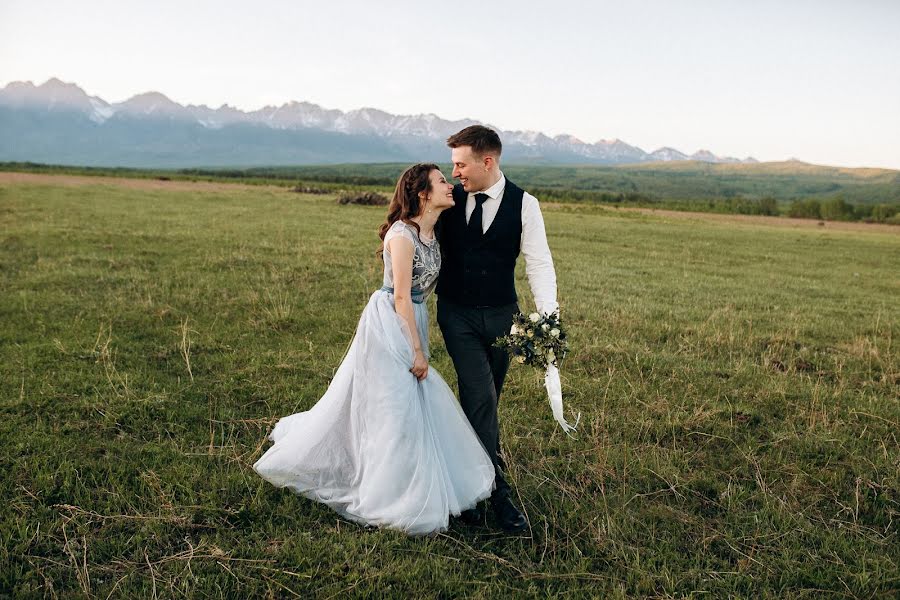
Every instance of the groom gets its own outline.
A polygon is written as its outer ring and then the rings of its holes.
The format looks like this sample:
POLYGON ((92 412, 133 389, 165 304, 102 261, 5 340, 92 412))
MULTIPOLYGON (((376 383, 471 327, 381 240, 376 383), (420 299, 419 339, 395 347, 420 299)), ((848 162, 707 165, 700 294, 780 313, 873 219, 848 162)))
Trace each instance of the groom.
MULTIPOLYGON (((443 262, 437 289, 437 319, 458 377, 460 405, 492 460, 496 470, 495 488, 489 500, 499 526, 507 532, 523 531, 527 526, 526 519, 510 499, 510 487, 503 475, 504 462, 500 454, 497 404, 509 364, 507 351, 492 346, 496 338, 509 333, 514 313, 519 311, 514 280, 516 260, 520 252, 525 256, 526 274, 539 312, 548 313, 558 309, 555 271, 546 238, 542 215, 536 198, 509 181, 500 170, 501 142, 496 132, 479 124, 462 129, 447 140, 453 164, 452 175, 460 181, 453 189, 454 206, 440 216, 443 262)), ((482 522, 481 510, 477 507, 463 513, 462 518, 469 523, 482 522)))

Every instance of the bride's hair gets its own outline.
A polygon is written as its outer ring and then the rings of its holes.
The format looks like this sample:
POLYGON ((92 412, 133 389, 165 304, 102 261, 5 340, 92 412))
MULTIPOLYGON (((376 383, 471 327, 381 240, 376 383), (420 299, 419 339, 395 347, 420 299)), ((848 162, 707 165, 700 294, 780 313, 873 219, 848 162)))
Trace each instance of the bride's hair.
POLYGON ((382 242, 377 253, 382 253, 384 248, 383 241, 387 232, 394 223, 399 220, 413 226, 420 235, 419 225, 410 219, 420 214, 422 207, 422 202, 419 196, 420 192, 430 193, 430 182, 429 175, 432 170, 439 170, 438 165, 431 163, 420 163, 411 166, 405 170, 398 180, 393 197, 389 205, 386 219, 379 229, 379 236, 382 242))

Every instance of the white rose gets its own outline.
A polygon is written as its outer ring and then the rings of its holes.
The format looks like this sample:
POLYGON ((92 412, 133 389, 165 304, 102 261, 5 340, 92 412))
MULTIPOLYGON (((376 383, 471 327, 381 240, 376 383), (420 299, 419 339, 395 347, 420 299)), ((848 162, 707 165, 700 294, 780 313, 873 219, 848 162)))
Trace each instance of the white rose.
POLYGON ((540 314, 536 312, 529 314, 529 318, 532 322, 537 323, 541 318, 540 314))
POLYGON ((550 331, 550 335, 555 338, 558 338, 560 334, 560 330, 556 328, 554 328, 550 331))

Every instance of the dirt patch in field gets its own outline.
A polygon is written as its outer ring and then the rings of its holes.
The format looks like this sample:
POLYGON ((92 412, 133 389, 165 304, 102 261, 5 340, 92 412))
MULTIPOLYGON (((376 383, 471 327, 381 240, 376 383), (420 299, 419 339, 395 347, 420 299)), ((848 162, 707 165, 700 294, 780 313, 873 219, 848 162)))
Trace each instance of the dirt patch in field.
MULTIPOLYGON (((185 191, 207 191, 218 192, 232 190, 265 190, 288 191, 287 187, 271 185, 253 185, 241 183, 175 180, 163 180, 151 178, 134 178, 103 176, 7 172, 0 172, 0 184, 47 184, 72 186, 93 185, 113 185, 133 189, 185 191)), ((726 214, 632 207, 615 208, 603 206, 602 208, 612 214, 619 211, 631 211, 668 218, 687 220, 691 219, 717 222, 795 228, 842 231, 900 233, 900 226, 875 223, 847 222, 752 215, 726 214)), ((558 203, 546 203, 545 205, 553 206, 558 203)))
POLYGON ((0 172, 0 185, 7 184, 46 184, 68 186, 101 185, 112 185, 132 189, 186 191, 211 191, 216 192, 232 190, 275 190, 286 191, 289 188, 271 185, 253 185, 241 183, 176 180, 162 180, 154 178, 131 178, 107 176, 93 176, 57 174, 8 172, 0 172))
POLYGON ((827 230, 837 230, 900 233, 900 226, 878 223, 831 221, 821 221, 814 219, 808 219, 755 215, 727 214, 679 211, 663 209, 624 207, 617 210, 626 210, 680 219, 700 219, 710 221, 714 221, 795 228, 811 228, 827 230))
MULTIPOLYGON (((770 216, 696 212, 636 207, 615 207, 603 205, 591 205, 599 208, 606 214, 615 214, 619 212, 634 212, 666 218, 671 218, 681 220, 700 220, 708 222, 719 222, 727 224, 738 224, 793 228, 800 229, 816 229, 830 231, 878 232, 900 234, 900 226, 880 223, 828 221, 770 216)), ((540 203, 546 207, 559 207, 564 206, 555 202, 540 203)))

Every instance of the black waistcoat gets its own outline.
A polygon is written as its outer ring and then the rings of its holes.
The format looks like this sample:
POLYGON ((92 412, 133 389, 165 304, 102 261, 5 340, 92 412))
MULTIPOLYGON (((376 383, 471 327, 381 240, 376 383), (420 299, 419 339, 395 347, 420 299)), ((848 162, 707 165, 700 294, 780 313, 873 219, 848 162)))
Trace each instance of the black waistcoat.
POLYGON ((499 306, 512 303, 517 301, 514 278, 516 260, 520 251, 522 228, 521 214, 524 191, 507 179, 498 211, 492 223, 479 241, 472 241, 468 235, 465 210, 468 194, 461 185, 456 185, 453 190, 454 206, 443 213, 440 218, 440 243, 442 251, 442 264, 436 291, 439 297, 467 306, 499 306))

